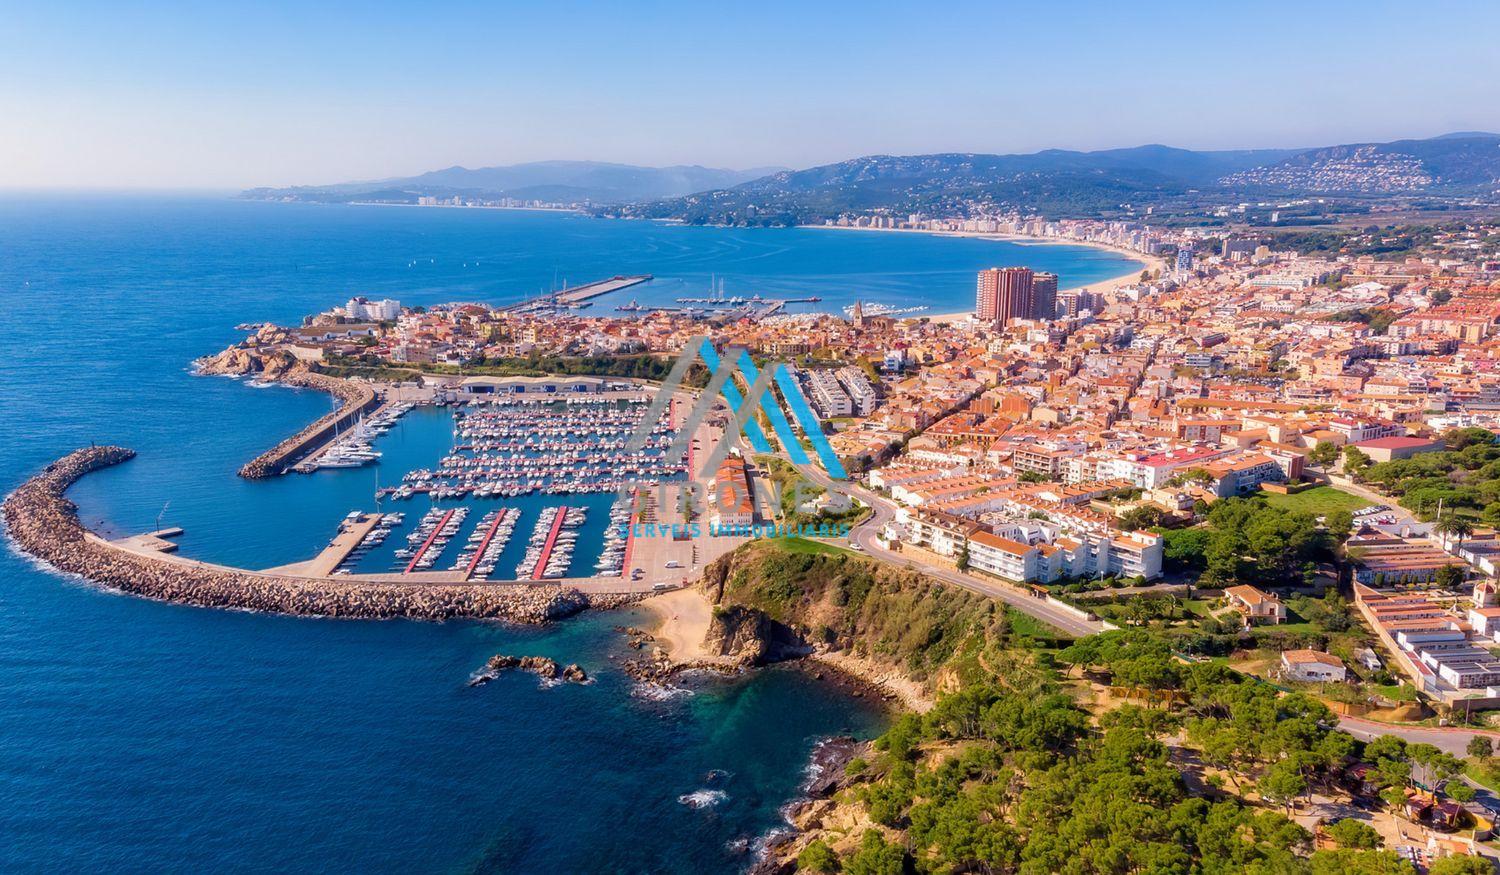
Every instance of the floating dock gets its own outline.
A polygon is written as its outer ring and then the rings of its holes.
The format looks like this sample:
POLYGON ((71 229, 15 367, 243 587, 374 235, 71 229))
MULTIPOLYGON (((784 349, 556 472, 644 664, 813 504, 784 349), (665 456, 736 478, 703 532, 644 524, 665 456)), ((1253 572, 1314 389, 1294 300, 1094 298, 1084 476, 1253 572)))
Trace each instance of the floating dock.
POLYGON ((497 513, 489 525, 481 542, 478 546, 470 560, 462 578, 466 581, 471 579, 476 568, 483 559, 486 550, 492 541, 497 530, 507 517, 507 513, 503 510, 497 513))
POLYGON ((413 572, 419 562, 430 548, 439 534, 453 517, 455 510, 448 510, 441 517, 431 532, 404 569, 403 574, 409 574, 413 572))
POLYGON ((558 508, 550 528, 548 536, 531 573, 531 579, 538 580, 542 579, 552 552, 556 544, 558 535, 566 521, 569 508, 566 505, 558 508))

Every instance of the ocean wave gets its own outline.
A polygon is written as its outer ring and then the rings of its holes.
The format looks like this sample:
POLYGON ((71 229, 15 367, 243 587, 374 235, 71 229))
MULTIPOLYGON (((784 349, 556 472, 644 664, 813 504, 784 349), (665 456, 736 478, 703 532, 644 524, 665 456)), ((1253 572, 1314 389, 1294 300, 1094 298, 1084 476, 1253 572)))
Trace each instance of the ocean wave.
POLYGON ((797 830, 791 827, 774 827, 753 841, 751 845, 752 857, 757 862, 764 861, 769 855, 772 849, 781 845, 794 838, 797 834, 797 830))
POLYGON ((680 804, 696 809, 702 809, 715 806, 728 799, 728 794, 722 790, 710 789, 701 789, 690 793, 679 796, 677 800, 680 804))
POLYGON ((636 698, 644 700, 657 702, 668 701, 679 698, 690 697, 696 695, 691 689, 650 682, 639 682, 631 689, 631 695, 636 698))

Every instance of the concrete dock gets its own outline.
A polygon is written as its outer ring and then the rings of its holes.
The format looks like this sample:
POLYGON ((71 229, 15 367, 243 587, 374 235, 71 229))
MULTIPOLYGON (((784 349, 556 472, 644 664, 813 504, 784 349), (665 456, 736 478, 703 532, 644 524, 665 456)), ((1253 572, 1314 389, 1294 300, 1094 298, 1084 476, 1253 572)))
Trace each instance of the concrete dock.
POLYGON ((179 544, 167 539, 181 536, 185 531, 180 527, 168 527, 156 531, 126 537, 115 542, 118 545, 141 551, 150 551, 165 554, 175 552, 178 548, 179 544))
POLYGON ((620 276, 565 288, 559 291, 529 299, 500 309, 507 311, 519 310, 545 303, 554 303, 558 305, 572 305, 596 297, 615 292, 653 280, 653 275, 620 276))
POLYGON ((299 372, 283 378, 281 383, 330 392, 343 402, 339 409, 326 415, 245 465, 239 471, 240 476, 250 479, 277 476, 290 470, 299 462, 332 440, 343 430, 353 425, 365 414, 377 408, 381 403, 375 391, 368 385, 310 372, 299 372))
POLYGON ((267 569, 264 573, 293 575, 311 577, 329 577, 374 528, 378 527, 382 516, 375 512, 362 515, 350 522, 343 523, 334 539, 313 559, 267 569))

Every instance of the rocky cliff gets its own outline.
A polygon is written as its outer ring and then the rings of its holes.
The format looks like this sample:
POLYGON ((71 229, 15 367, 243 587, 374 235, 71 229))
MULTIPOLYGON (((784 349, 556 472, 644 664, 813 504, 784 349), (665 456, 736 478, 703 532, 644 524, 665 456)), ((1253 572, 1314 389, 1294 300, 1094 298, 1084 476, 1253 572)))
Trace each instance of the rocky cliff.
POLYGON ((743 666, 759 666, 779 661, 808 655, 813 649, 795 630, 773 620, 761 611, 740 605, 720 605, 715 608, 705 639, 705 649, 712 655, 728 657, 743 666))
POLYGON ((838 549, 806 542, 771 539, 751 543, 709 565, 699 586, 716 607, 705 644, 714 653, 732 657, 746 666, 811 655, 899 694, 910 706, 919 707, 937 691, 951 687, 965 671, 976 671, 983 647, 1003 642, 1010 632, 1004 606, 978 595, 838 549))

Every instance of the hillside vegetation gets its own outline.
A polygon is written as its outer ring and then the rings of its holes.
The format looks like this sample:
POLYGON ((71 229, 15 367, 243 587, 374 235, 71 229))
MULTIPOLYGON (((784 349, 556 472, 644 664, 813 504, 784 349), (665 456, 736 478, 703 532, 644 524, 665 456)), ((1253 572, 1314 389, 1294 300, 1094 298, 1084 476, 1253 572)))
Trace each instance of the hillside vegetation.
MULTIPOLYGON (((1436 792, 1462 804, 1474 791, 1454 778, 1466 768, 1493 762, 1482 750, 1470 764, 1427 745, 1386 737, 1365 744, 1337 729, 1337 718, 1323 702, 1302 692, 1286 692, 1214 661, 1187 662, 1177 654, 1175 639, 1147 630, 1113 631, 1062 646, 1023 635, 1003 606, 989 599, 821 543, 769 540, 752 543, 710 565, 704 582, 726 641, 743 632, 864 655, 898 669, 936 693, 936 704, 924 713, 905 713, 867 750, 850 760, 831 794, 807 803, 791 816, 799 832, 753 871, 876 875, 986 873, 1029 875, 1113 873, 1416 874, 1413 866, 1384 844, 1417 776, 1436 792), (1323 828, 1323 844, 1297 816, 1313 799, 1338 801, 1342 810, 1355 812, 1345 769, 1361 760, 1372 765, 1357 814, 1323 828)), ((1488 872, 1488 863, 1472 857, 1434 862, 1434 875, 1488 872)))
MULTIPOLYGON (((846 652, 891 668, 931 690, 981 676, 987 656, 1024 637, 1024 624, 1018 624, 1002 603, 834 548, 807 549, 805 541, 770 539, 751 543, 707 567, 703 582, 722 619, 734 608, 767 618, 789 638, 810 647, 846 652)), ((741 614, 735 621, 743 625, 747 618, 741 614)), ((728 639, 734 630, 723 630, 728 639)))

